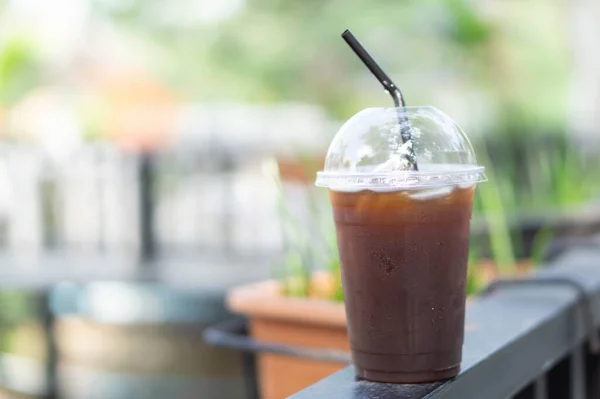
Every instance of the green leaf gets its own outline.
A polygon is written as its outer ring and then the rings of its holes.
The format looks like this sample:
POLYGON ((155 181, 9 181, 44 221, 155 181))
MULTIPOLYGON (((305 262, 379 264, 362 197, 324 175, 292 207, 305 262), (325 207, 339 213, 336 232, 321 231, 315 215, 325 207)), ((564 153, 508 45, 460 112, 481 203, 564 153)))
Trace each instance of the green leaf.
MULTIPOLYGON (((495 174, 493 168, 489 166, 486 171, 489 180, 486 184, 481 184, 477 192, 480 199, 482 208, 488 227, 488 231, 491 249, 493 258, 501 274, 514 274, 516 270, 515 256, 508 222, 504 207, 500 190, 499 183, 495 178, 495 174)), ((478 153, 481 159, 488 159, 487 154, 482 151, 478 153)), ((488 161, 486 165, 490 165, 488 161)))
POLYGON ((544 227, 538 231, 533 239, 532 248, 531 260, 534 266, 538 266, 542 264, 544 256, 548 247, 552 241, 556 234, 556 232, 553 228, 549 227, 544 227))

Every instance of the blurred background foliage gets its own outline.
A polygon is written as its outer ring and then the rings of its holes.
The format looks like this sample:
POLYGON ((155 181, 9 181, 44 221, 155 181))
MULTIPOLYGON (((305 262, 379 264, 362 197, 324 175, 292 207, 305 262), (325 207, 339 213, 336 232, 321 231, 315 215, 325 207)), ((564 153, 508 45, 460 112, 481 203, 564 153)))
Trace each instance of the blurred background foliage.
POLYGON ((186 95, 202 100, 221 99, 259 102, 302 101, 322 105, 334 118, 345 119, 358 109, 389 103, 364 68, 340 42, 339 34, 350 27, 402 86, 410 104, 432 103, 443 108, 444 96, 460 102, 463 95, 482 93, 486 98, 485 114, 497 115, 489 125, 500 131, 513 131, 515 127, 542 131, 555 128, 564 122, 564 93, 568 75, 567 48, 562 31, 561 8, 547 1, 509 2, 457 0, 426 0, 397 2, 384 0, 344 2, 340 0, 291 2, 283 0, 251 0, 240 7, 238 0, 226 0, 221 7, 232 15, 217 23, 182 23, 184 7, 156 0, 123 2, 111 1, 94 1, 98 10, 115 21, 128 35, 149 42, 148 57, 162 61, 152 67, 186 95))
POLYGON ((38 85, 42 74, 41 67, 37 58, 35 45, 29 41, 24 37, 14 36, 16 37, 0 38, 0 106, 5 106, 13 103, 20 99, 22 95, 28 92, 38 85))
MULTIPOLYGON (((576 208, 597 198, 600 185, 593 180, 599 165, 594 155, 585 156, 567 130, 570 72, 568 35, 563 6, 543 0, 517 1, 426 0, 397 2, 387 0, 346 2, 341 0, 292 2, 281 0, 251 0, 242 5, 236 0, 229 0, 230 11, 220 22, 182 23, 183 17, 163 2, 155 1, 96 2, 95 6, 132 37, 150 39, 151 44, 147 54, 162 59, 151 67, 184 96, 203 100, 230 100, 267 103, 295 101, 320 105, 334 120, 344 120, 364 107, 389 105, 389 101, 372 77, 340 40, 339 35, 345 28, 351 28, 401 86, 409 104, 431 104, 445 110, 465 127, 489 171, 491 183, 480 187, 474 210, 475 218, 486 224, 490 234, 475 244, 480 250, 476 258, 492 258, 504 272, 514 272, 517 259, 531 256, 532 248, 523 249, 521 231, 515 226, 524 215, 543 218, 550 214, 576 208)), ((308 277, 316 261, 306 237, 294 237, 301 223, 292 223, 291 246, 284 264, 289 266, 292 275, 308 277)), ((549 231, 542 229, 538 243, 548 241, 549 231)), ((291 216, 284 212, 281 220, 290 222, 291 216)))
MULTIPOLYGON (((532 244, 520 245, 522 232, 516 227, 523 218, 548 219, 548 215, 571 211, 597 199, 600 185, 594 177, 598 167, 597 148, 576 140, 569 129, 572 47, 567 5, 540 0, 519 1, 429 0, 288 1, 284 0, 180 0, 172 3, 159 0, 87 0, 75 14, 86 14, 72 53, 62 61, 40 38, 42 34, 9 21, 0 29, 0 125, 12 105, 21 105, 47 87, 57 87, 60 96, 81 121, 84 140, 105 140, 129 149, 165 148, 172 140, 163 133, 173 122, 175 110, 191 103, 224 103, 273 106, 284 103, 311 104, 323 110, 336 126, 364 107, 391 105, 388 97, 338 36, 347 28, 352 29, 403 90, 409 104, 431 104, 447 112, 466 129, 491 177, 490 184, 480 186, 473 217, 488 228, 488 237, 478 242, 478 257, 493 258, 507 269, 514 268, 515 260, 531 256, 532 244), (129 67, 129 72, 118 76, 103 75, 102 66, 129 67), (131 125, 143 126, 143 133, 130 131, 131 125)), ((290 265, 334 264, 335 254, 319 260, 310 244, 311 232, 324 226, 306 226, 308 234, 297 232, 306 220, 297 221, 283 210, 288 199, 283 193, 279 207, 282 223, 291 225, 283 236, 293 254, 284 256, 290 265)), ((0 1, 0 10, 8 10, 9 1, 0 1)), ((336 129, 327 129, 331 137, 336 129)))

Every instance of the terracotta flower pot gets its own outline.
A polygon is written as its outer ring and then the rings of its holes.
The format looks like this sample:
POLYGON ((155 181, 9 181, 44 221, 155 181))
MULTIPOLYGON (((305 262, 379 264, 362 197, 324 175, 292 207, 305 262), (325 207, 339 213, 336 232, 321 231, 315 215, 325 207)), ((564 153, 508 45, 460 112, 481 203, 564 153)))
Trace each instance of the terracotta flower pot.
MULTIPOLYGON (((346 328, 346 317, 343 303, 334 302, 322 299, 285 297, 281 293, 281 286, 274 280, 233 289, 228 296, 228 306, 231 311, 246 315, 250 320, 251 337, 258 340, 305 347, 350 351, 346 328)), ((318 361, 264 353, 258 355, 259 385, 262 399, 279 399, 284 398, 311 385, 344 367, 344 364, 320 362, 318 361)))
POLYGON ((515 273, 508 274, 499 272, 498 267, 495 262, 486 259, 478 264, 475 278, 478 286, 483 287, 500 278, 510 277, 515 278, 526 278, 532 271, 535 265, 528 259, 517 261, 515 265, 515 273))
POLYGON ((279 170, 280 179, 284 182, 297 183, 312 186, 314 182, 317 171, 323 168, 325 157, 321 155, 304 161, 295 158, 285 157, 277 157, 277 163, 279 170))

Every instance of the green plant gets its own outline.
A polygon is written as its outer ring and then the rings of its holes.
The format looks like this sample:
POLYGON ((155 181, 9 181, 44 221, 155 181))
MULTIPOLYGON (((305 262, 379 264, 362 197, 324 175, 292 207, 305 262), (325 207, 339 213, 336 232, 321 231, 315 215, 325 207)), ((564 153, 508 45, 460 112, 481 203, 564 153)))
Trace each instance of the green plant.
MULTIPOLYGON (((277 208, 282 230, 283 242, 283 256, 272 268, 273 276, 280 281, 283 295, 301 297, 307 297, 311 295, 318 289, 314 284, 313 273, 319 270, 326 271, 331 278, 331 289, 327 293, 327 299, 338 301, 344 300, 341 285, 340 266, 335 231, 331 215, 326 214, 325 210, 329 208, 325 191, 310 187, 304 187, 302 191, 306 200, 306 213, 293 209, 285 195, 285 189, 281 181, 274 161, 271 161, 270 172, 276 181, 278 188, 277 208)), ((307 157, 301 160, 308 171, 314 169, 314 165, 307 157)))
POLYGON ((308 238, 305 230, 300 222, 291 211, 286 201, 283 186, 280 180, 277 178, 278 188, 278 194, 277 207, 281 225, 283 241, 283 253, 281 261, 276 264, 273 268, 273 274, 281 283, 283 294, 289 296, 296 296, 305 297, 309 295, 312 270, 312 252, 308 243, 308 238))
POLYGON ((532 215, 562 210, 588 202, 600 195, 600 182, 595 178, 600 165, 596 152, 584 153, 581 148, 574 145, 565 134, 536 135, 532 132, 524 131, 522 137, 507 133, 494 135, 484 140, 479 147, 477 153, 482 155, 482 160, 486 167, 493 168, 497 179, 510 185, 509 189, 512 193, 512 199, 506 198, 516 204, 517 219, 525 214, 532 215))
MULTIPOLYGON (((545 203, 563 209, 584 203, 600 194, 600 187, 597 177, 599 166, 595 157, 586 157, 577 149, 570 145, 564 147, 551 149, 545 156, 539 157, 532 156, 532 160, 537 160, 539 164, 539 176, 532 176, 532 184, 535 179, 543 182, 542 193, 546 194, 545 203)), ((532 198, 535 193, 531 193, 532 198)))
MULTIPOLYGON (((484 258, 490 259, 497 269, 497 273, 503 275, 513 275, 518 273, 517 260, 527 259, 534 268, 542 263, 544 254, 557 232, 553 224, 555 220, 560 220, 561 214, 589 204, 600 196, 600 184, 595 177, 600 167, 596 157, 588 156, 569 142, 568 138, 562 135, 534 139, 530 137, 525 139, 504 137, 499 141, 495 138, 485 145, 478 148, 477 152, 480 162, 485 165, 489 181, 478 186, 474 207, 474 219, 484 221, 487 229, 483 237, 472 243, 479 263, 484 258), (524 241, 521 227, 524 220, 539 225, 537 232, 531 241, 527 252, 523 245, 524 241), (503 151, 498 142, 506 144, 503 151), (490 152, 494 154, 493 158, 489 157, 490 152)), ((477 279, 471 279, 469 289, 478 290, 475 286, 477 279)), ((476 267, 471 260, 471 275, 477 274, 476 267)))
POLYGON ((480 253, 480 247, 474 243, 474 240, 472 239, 470 244, 469 251, 468 264, 467 275, 466 290, 467 296, 477 295, 482 289, 478 272, 481 264, 482 259, 480 253))
POLYGON ((489 181, 480 185, 477 189, 476 209, 482 216, 487 224, 489 244, 491 255, 497 265, 498 271, 502 274, 514 274, 516 270, 515 252, 508 217, 510 211, 514 210, 515 205, 514 198, 515 194, 514 189, 510 182, 501 176, 497 176, 494 169, 488 161, 488 157, 485 151, 481 150, 478 153, 480 160, 487 165, 486 171, 489 181))

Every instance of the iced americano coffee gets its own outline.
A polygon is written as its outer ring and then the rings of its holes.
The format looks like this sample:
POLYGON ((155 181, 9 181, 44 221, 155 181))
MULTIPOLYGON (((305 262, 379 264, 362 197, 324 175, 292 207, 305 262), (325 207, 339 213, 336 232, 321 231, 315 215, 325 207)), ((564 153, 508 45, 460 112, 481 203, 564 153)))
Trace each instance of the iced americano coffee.
POLYGON ((466 278, 471 212, 476 183, 484 181, 483 168, 477 165, 471 145, 465 135, 449 117, 432 107, 411 107, 407 108, 373 108, 362 111, 347 122, 333 140, 328 153, 325 170, 318 173, 317 184, 328 188, 333 209, 342 269, 342 277, 349 335, 357 377, 373 381, 403 383, 416 383, 450 378, 459 373, 464 332, 466 278), (403 113, 401 121, 410 127, 412 138, 408 144, 400 139, 399 111, 403 113), (418 162, 418 169, 408 163, 404 155, 409 150, 414 153, 418 162))

